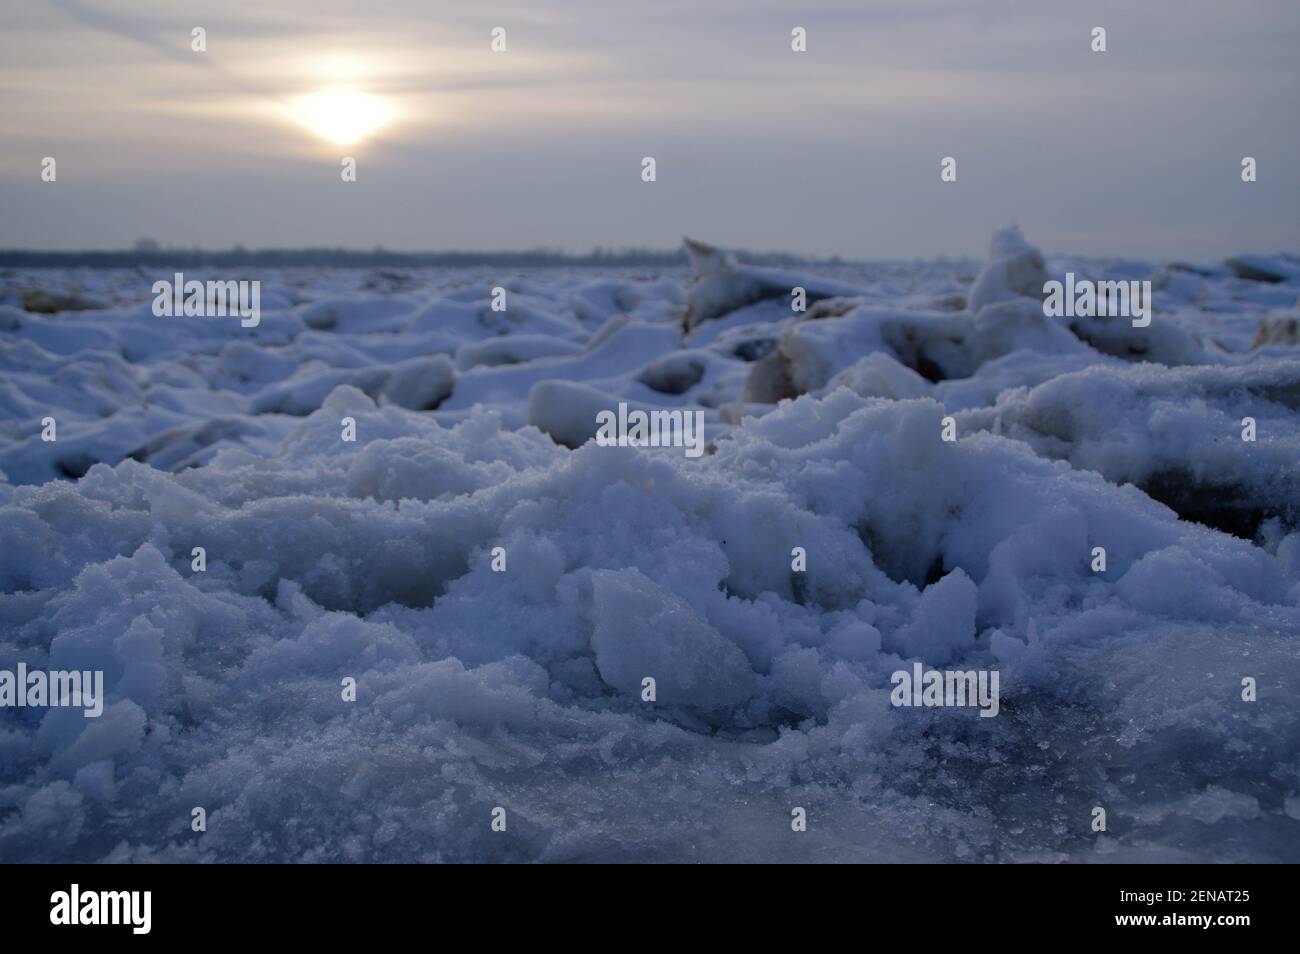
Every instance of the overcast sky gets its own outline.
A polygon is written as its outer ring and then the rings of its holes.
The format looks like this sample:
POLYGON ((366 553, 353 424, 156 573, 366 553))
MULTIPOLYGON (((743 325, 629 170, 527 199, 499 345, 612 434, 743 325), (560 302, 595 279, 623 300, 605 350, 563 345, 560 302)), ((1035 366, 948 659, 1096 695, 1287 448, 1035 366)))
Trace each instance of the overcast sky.
POLYGON ((728 246, 863 258, 982 256, 993 227, 1013 221, 1048 251, 1214 259, 1237 251, 1300 250, 1300 108, 1300 3, 1295 0, 817 0, 801 3, 742 0, 436 3, 425 0, 321 0, 269 3, 238 0, 6 0, 0 35, 0 248, 122 248, 143 237, 182 246, 333 246, 431 250, 674 246, 684 233, 728 246), (344 147, 318 136, 302 98, 338 89, 366 96, 389 117, 370 139, 344 147), (358 182, 342 183, 339 162, 347 154, 358 160, 358 182), (957 157, 957 183, 939 181, 943 156, 957 157), (1259 182, 1242 184, 1239 162, 1256 157, 1259 182), (641 182, 641 157, 656 157, 658 182, 641 182), (1090 51, 1092 27, 1106 27, 1108 52, 1090 51), (807 29, 807 53, 791 52, 790 30, 807 29), (488 48, 495 26, 506 28, 507 52, 488 48), (45 156, 57 160, 57 182, 40 181, 45 156), (190 50, 194 26, 207 32, 207 53, 190 50))

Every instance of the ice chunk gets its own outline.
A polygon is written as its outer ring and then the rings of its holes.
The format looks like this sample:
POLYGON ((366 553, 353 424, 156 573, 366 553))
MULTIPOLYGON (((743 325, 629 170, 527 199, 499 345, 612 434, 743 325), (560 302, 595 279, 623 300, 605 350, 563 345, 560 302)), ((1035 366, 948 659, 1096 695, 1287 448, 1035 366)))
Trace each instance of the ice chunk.
POLYGON ((699 617, 689 605, 636 570, 599 570, 592 574, 592 642, 597 668, 603 681, 632 700, 640 700, 645 678, 655 680, 657 704, 669 707, 681 706, 711 714, 739 705, 756 689, 755 677, 742 652, 699 617))
POLYGON ((1020 297, 1026 297, 1041 300, 1044 294, 1043 286, 1048 280, 1045 262, 1040 251, 1025 240, 1019 228, 1013 225, 995 231, 990 241, 988 258, 971 288, 968 298, 968 309, 975 314, 987 305, 1020 297))

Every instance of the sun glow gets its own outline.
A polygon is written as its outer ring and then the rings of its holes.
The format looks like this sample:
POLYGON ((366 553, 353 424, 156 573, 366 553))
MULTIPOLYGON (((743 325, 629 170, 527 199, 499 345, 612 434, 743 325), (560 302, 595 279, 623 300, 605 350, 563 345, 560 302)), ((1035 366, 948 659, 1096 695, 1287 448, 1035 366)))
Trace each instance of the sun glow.
POLYGON ((293 111, 294 119, 325 141, 341 145, 355 144, 367 139, 395 118, 396 110, 384 99, 352 88, 336 87, 303 97, 295 102, 293 111))

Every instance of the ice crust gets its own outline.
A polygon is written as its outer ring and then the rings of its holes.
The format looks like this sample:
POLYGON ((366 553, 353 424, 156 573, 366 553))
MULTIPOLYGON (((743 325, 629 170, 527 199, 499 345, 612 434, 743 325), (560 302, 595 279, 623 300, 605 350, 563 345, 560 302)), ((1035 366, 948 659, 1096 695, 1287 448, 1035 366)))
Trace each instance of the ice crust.
POLYGON ((7 861, 932 860, 965 861, 1300 861, 1300 688, 1300 345, 1258 330, 1293 318, 1300 278, 1285 258, 1243 257, 1238 270, 1047 260, 1015 230, 1000 231, 981 270, 934 263, 801 275, 750 267, 693 242, 694 277, 539 273, 517 277, 424 275, 395 293, 365 292, 354 273, 274 274, 264 283, 262 322, 153 317, 146 301, 48 315, 23 311, 19 286, 114 302, 138 275, 37 273, 0 280, 0 667, 103 669, 109 698, 99 720, 68 710, 0 709, 0 858, 7 861), (1152 327, 1046 318, 1041 282, 1066 270, 1156 281, 1152 327), (890 706, 889 674, 914 663, 1001 671, 1001 714, 890 706), (597 447, 594 415, 623 401, 633 408, 703 410, 710 453, 694 461, 675 448, 597 447), (808 832, 791 832, 791 807, 808 809, 808 832), (809 311, 791 311, 792 286, 809 290, 809 311), (498 282, 509 290, 506 312, 488 306, 498 282), (507 808, 507 832, 490 830, 492 807, 507 808), (1093 806, 1107 808, 1108 831, 1091 831, 1093 806), (190 831, 193 807, 206 808, 207 832, 190 831), (1241 701, 1245 676, 1258 680, 1258 702, 1241 701), (57 442, 40 440, 45 416, 57 418, 57 442), (191 571, 194 546, 206 548, 207 572, 191 571), (357 702, 342 701, 342 678, 356 678, 357 702), (355 420, 357 442, 340 441, 342 418, 355 420), (1106 572, 1089 568, 1095 546, 1106 548, 1106 572), (1241 441, 1242 418, 1256 420, 1257 441, 1241 441), (806 550, 807 572, 791 571, 794 547, 806 550), (656 679, 656 702, 642 701, 643 677, 656 679), (505 548, 507 571, 492 571, 494 547, 505 548), (940 438, 951 415, 959 440, 940 438))

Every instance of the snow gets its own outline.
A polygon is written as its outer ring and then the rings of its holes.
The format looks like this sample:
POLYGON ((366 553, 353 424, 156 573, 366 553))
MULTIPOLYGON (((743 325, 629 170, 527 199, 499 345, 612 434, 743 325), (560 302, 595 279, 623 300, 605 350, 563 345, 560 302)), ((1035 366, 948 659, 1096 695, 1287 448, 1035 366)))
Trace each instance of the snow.
POLYGON ((422 271, 383 287, 362 271, 273 271, 263 275, 263 320, 153 317, 137 272, 0 276, 0 668, 102 669, 107 700, 98 720, 69 709, 0 709, 0 858, 25 861, 914 860, 1011 861, 1300 861, 1300 654, 1300 344, 1285 334, 1300 287, 1284 256, 1240 257, 1268 282, 1231 268, 1047 259, 1015 229, 998 231, 978 277, 961 264, 845 266, 815 275, 754 268, 691 242, 692 272, 628 275, 540 270, 516 277, 422 271), (1069 268, 1084 276, 1153 280, 1154 321, 1045 318, 1041 284, 1069 268), (1000 712, 890 706, 890 673, 914 665, 1000 671, 1000 712), (618 407, 703 411, 707 453, 694 460, 675 447, 597 447, 595 414, 618 407), (18 307, 31 288, 81 309, 44 313, 18 307), (793 806, 808 809, 808 832, 790 831, 793 806), (507 809, 507 832, 490 830, 492 807, 507 809), (1108 831, 1090 829, 1096 805, 1107 808, 1108 831), (795 285, 808 290, 808 311, 791 308, 795 285), (206 809, 207 831, 190 829, 193 807, 206 809), (57 420, 57 441, 41 440, 46 416, 57 420))
POLYGON ((1048 280, 1045 262, 1040 251, 1028 243, 1018 227, 1010 226, 995 231, 990 242, 988 257, 970 290, 969 308, 972 313, 977 313, 985 306, 1022 297, 1041 298, 1044 283, 1048 280))

